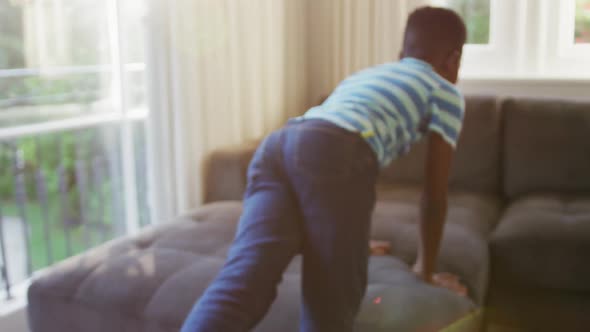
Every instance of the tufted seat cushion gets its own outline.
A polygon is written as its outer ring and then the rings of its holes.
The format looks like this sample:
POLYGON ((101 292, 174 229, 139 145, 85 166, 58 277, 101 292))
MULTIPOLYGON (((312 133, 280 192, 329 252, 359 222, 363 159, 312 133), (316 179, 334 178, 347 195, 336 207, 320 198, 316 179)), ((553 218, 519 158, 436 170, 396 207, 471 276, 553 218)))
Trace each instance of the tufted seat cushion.
MULTIPOLYGON (((194 303, 221 267, 241 211, 241 202, 227 202, 211 204, 176 222, 152 228, 135 237, 115 240, 85 254, 69 259, 48 270, 33 283, 29 290, 29 311, 31 327, 33 332, 86 331, 166 332, 177 331, 194 303)), ((471 300, 458 297, 444 289, 432 287, 419 281, 402 261, 391 257, 376 257, 371 259, 367 295, 358 319, 358 331, 437 331, 470 313, 476 307, 471 300)), ((296 257, 289 267, 279 288, 279 294, 269 313, 255 330, 259 332, 298 331, 300 296, 300 257, 296 257)))
MULTIPOLYGON (((452 192, 449 197, 448 217, 441 246, 438 270, 453 273, 459 276, 466 285, 472 298, 479 304, 483 304, 487 290, 489 265, 488 238, 499 217, 501 209, 501 201, 496 197, 491 195, 456 192, 452 192)), ((417 246, 419 234, 419 205, 421 188, 416 186, 401 187, 403 186, 389 187, 381 187, 378 193, 378 202, 373 216, 372 229, 372 238, 391 242, 392 254, 409 264, 415 261, 417 253, 417 246)))
POLYGON ((568 291, 590 291, 590 224, 590 196, 576 196, 560 194, 547 194, 543 195, 530 195, 516 201, 508 208, 491 240, 492 257, 494 276, 501 283, 568 291))

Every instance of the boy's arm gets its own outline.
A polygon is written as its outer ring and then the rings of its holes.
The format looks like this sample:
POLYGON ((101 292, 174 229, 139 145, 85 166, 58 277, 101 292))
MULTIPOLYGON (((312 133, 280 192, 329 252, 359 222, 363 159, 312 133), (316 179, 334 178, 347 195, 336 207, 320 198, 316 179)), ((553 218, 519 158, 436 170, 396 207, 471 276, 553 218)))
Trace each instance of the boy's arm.
POLYGON ((425 169, 425 179, 420 210, 420 240, 417 260, 413 270, 426 281, 432 283, 433 272, 434 273, 447 212, 447 195, 449 176, 454 149, 440 134, 431 131, 428 137, 428 148, 425 169))

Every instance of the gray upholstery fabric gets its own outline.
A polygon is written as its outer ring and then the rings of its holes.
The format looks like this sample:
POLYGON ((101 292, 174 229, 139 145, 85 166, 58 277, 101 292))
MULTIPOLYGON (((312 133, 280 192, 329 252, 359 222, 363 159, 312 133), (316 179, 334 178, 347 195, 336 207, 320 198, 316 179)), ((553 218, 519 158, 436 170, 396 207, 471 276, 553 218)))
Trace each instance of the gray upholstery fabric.
MULTIPOLYGON (((241 202, 228 202, 209 205, 181 221, 151 229, 137 237, 114 241, 85 254, 60 263, 35 281, 29 290, 29 313, 32 332, 78 331, 83 332, 105 331, 114 332, 120 331, 131 332, 147 331, 160 332, 177 331, 194 303, 221 267, 241 211, 241 202)), ((427 326, 430 331, 437 331, 470 313, 476 307, 470 300, 458 297, 446 290, 429 286, 419 281, 402 262, 391 257, 379 257, 371 260, 369 287, 363 309, 358 319, 358 331, 424 331, 427 326), (381 304, 374 304, 375 297, 381 297, 381 304)), ((298 331, 300 284, 300 260, 298 256, 289 267, 279 288, 279 295, 268 314, 255 331, 259 332, 298 331)))
MULTIPOLYGON (((476 192, 497 193, 501 190, 499 178, 500 174, 501 136, 502 113, 498 106, 498 101, 495 97, 471 96, 466 99, 466 112, 461 136, 458 143, 451 174, 451 188, 458 190, 466 190, 476 192)), ((412 148, 409 154, 397 160, 381 173, 381 181, 386 184, 398 185, 403 184, 417 184, 422 182, 423 173, 426 154, 426 145, 424 141, 412 148)))
POLYGON ((246 172, 250 161, 255 151, 259 141, 253 141, 237 146, 229 147, 217 150, 212 153, 206 161, 204 168, 205 190, 205 202, 209 202, 229 200, 241 200, 246 187, 246 172))
MULTIPOLYGON (((450 193, 448 219, 441 247, 439 263, 439 271, 451 272, 459 275, 468 287, 471 296, 478 304, 483 304, 488 284, 488 247, 487 240, 493 226, 499 216, 501 206, 499 200, 492 196, 479 195, 460 193, 450 193)), ((415 261, 417 253, 419 212, 418 205, 421 191, 419 187, 405 187, 403 188, 381 188, 378 193, 378 201, 373 218, 371 237, 375 239, 390 241, 392 248, 392 254, 409 264, 415 261)))
MULTIPOLYGON (((470 96, 466 98, 466 113, 462 133, 459 141, 451 176, 451 188, 458 190, 467 190, 476 192, 497 193, 501 190, 500 171, 502 113, 499 107, 499 102, 496 97, 470 96)), ((206 164, 206 186, 205 201, 210 202, 228 200, 240 200, 245 189, 246 182, 245 171, 256 147, 255 141, 238 147, 232 147, 219 150, 212 154, 206 164)), ((389 167, 382 172, 380 180, 383 184, 396 185, 421 183, 426 151, 424 141, 414 146, 409 154, 396 161, 389 167)))
MULTIPOLYGON (((476 308, 469 300, 456 296, 447 290, 441 288, 430 286, 418 280, 405 263, 399 260, 388 257, 373 257, 370 262, 369 284, 362 308, 357 319, 358 331, 438 331, 465 316, 476 308)), ((481 322, 475 321, 464 327, 460 331, 477 331, 481 322)))
POLYGON ((529 193, 542 192, 583 193, 590 193, 590 103, 580 103, 563 101, 531 100, 507 100, 504 105, 505 150, 504 157, 504 184, 506 193, 511 199, 529 193))
POLYGON ((537 287, 570 291, 590 291, 590 196, 575 196, 560 194, 530 196, 513 202, 507 209, 491 240, 492 261, 495 280, 530 287, 537 287))

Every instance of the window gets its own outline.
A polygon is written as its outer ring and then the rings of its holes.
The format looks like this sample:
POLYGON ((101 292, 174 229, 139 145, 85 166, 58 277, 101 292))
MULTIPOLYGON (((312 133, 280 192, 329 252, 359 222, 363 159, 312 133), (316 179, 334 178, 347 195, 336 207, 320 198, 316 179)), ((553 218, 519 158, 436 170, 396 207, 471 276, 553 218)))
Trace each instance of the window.
POLYGON ((108 1, 80 0, 38 0, 34 1, 14 0, 0 0, 0 88, 0 128, 20 124, 28 124, 91 114, 119 112, 123 111, 118 105, 115 54, 119 52, 123 67, 122 78, 127 86, 125 93, 132 110, 138 111, 141 106, 145 111, 144 80, 144 48, 142 36, 142 0, 120 1, 120 13, 125 19, 125 24, 120 26, 120 31, 114 31, 108 1), (116 33, 126 41, 118 45, 116 33))
POLYGON ((431 0, 431 4, 448 7, 457 11, 464 19, 469 31, 468 42, 464 49, 461 77, 479 79, 532 78, 587 79, 590 71, 590 0, 538 1, 488 0, 431 0))
POLYGON ((5 55, 0 61, 0 127, 4 127, 52 120, 106 109, 100 106, 100 101, 108 98, 111 74, 103 65, 109 63, 109 52, 107 23, 105 2, 78 1, 16 1, 0 0, 0 19, 3 23, 0 34, 0 48, 5 55))
POLYGON ((574 36, 576 44, 586 44, 590 43, 590 0, 576 0, 575 25, 575 29, 574 36))
POLYGON ((77 253, 150 223, 150 212, 147 195, 146 134, 145 124, 149 116, 146 93, 144 17, 146 13, 146 0, 0 0, 0 224, 6 227, 0 233, 0 272, 0 284, 9 286, 27 278, 35 271, 77 253))
POLYGON ((503 69, 513 66, 517 58, 508 51, 516 49, 520 38, 518 34, 513 32, 510 22, 515 22, 519 19, 518 14, 525 1, 495 0, 431 0, 431 4, 453 9, 463 17, 468 30, 468 39, 463 51, 463 60, 461 70, 461 77, 478 77, 499 75, 503 69))
POLYGON ((490 0, 441 0, 439 5, 453 9, 462 16, 466 24, 468 31, 468 44, 488 44, 490 39, 490 19, 491 13, 490 0))
POLYGON ((587 80, 590 69, 590 0, 568 0, 543 3, 546 26, 540 33, 539 39, 544 43, 544 48, 539 48, 538 56, 541 64, 540 71, 543 75, 565 78, 574 78, 587 80))

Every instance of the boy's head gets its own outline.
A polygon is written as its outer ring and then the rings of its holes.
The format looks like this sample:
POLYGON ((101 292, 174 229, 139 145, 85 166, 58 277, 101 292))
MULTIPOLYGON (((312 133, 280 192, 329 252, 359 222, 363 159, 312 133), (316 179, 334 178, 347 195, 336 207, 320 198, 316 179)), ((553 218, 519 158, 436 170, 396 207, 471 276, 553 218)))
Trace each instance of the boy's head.
POLYGON ((456 83, 461 59, 463 45, 465 44, 467 36, 466 26, 460 16, 452 10, 434 7, 422 7, 410 14, 406 27, 402 52, 400 57, 412 57, 420 59, 429 63, 433 66, 436 72, 452 83, 456 83))

